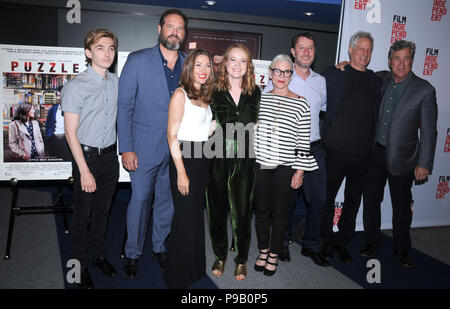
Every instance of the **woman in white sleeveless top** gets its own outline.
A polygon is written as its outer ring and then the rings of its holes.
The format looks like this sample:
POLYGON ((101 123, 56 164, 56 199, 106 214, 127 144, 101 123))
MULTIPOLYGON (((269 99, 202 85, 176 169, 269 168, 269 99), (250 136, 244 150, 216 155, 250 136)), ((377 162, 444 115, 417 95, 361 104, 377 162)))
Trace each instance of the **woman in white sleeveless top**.
POLYGON ((204 50, 198 49, 191 52, 185 60, 180 81, 181 87, 174 92, 169 105, 167 136, 171 155, 169 171, 174 208, 174 213, 168 247, 170 257, 164 269, 164 280, 169 288, 187 288, 189 284, 198 281, 206 275, 204 221, 205 194, 209 168, 209 160, 204 156, 203 147, 208 138, 212 125, 212 113, 210 107, 214 81, 211 56, 204 50))

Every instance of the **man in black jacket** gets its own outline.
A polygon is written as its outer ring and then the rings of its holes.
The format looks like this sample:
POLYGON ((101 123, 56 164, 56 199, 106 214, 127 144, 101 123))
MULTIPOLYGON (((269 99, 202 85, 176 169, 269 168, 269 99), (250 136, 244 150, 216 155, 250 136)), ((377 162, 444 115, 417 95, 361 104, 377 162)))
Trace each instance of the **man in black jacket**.
POLYGON ((324 72, 327 86, 327 111, 325 115, 323 130, 323 143, 327 151, 326 163, 327 167, 327 200, 324 213, 322 228, 322 238, 324 242, 323 255, 328 258, 332 257, 333 247, 337 251, 342 261, 349 263, 352 258, 345 245, 352 239, 355 230, 356 218, 362 196, 364 180, 366 176, 369 162, 369 156, 375 135, 379 108, 381 99, 380 92, 382 81, 373 71, 366 69, 370 61, 373 47, 373 39, 370 33, 359 31, 351 37, 349 45, 350 64, 346 66, 344 71, 331 67, 324 72), (338 224, 338 232, 333 232, 333 221, 335 221, 335 198, 345 177, 345 185, 344 202, 338 224))

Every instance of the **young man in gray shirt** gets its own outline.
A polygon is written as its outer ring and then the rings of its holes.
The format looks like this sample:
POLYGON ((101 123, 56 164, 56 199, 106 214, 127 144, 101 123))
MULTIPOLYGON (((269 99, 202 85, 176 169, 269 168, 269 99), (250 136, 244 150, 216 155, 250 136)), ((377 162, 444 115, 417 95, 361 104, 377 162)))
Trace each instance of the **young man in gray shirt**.
POLYGON ((73 237, 72 254, 74 259, 79 259, 81 266, 81 288, 94 288, 93 283, 88 271, 88 226, 90 226, 89 236, 92 246, 93 266, 101 270, 103 274, 110 277, 117 274, 115 269, 106 259, 106 234, 109 211, 119 175, 119 166, 116 147, 116 129, 118 80, 117 76, 108 71, 114 60, 118 42, 116 36, 107 29, 97 29, 89 32, 85 38, 85 53, 88 64, 87 70, 81 73, 64 87, 62 91, 62 109, 64 113, 66 138, 73 156, 72 167, 72 173, 74 180, 74 209, 72 223, 72 233, 73 237))

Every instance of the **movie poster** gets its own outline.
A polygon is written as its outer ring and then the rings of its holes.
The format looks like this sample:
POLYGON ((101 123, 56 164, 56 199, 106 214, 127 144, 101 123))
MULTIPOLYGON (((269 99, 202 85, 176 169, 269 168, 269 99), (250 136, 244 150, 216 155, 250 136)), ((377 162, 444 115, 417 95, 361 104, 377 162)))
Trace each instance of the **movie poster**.
POLYGON ((240 43, 246 46, 249 50, 253 59, 260 59, 261 47, 261 34, 240 32, 205 29, 189 29, 183 51, 187 53, 194 49, 201 48, 207 50, 212 56, 217 55, 222 56, 229 44, 234 43, 240 43))
POLYGON ((2 112, 3 133, 0 138, 3 146, 0 151, 0 180, 7 180, 14 178, 22 180, 67 179, 71 174, 70 151, 65 140, 64 129, 64 122, 60 108, 60 92, 63 86, 71 80, 79 73, 86 69, 84 52, 82 48, 47 47, 35 46, 0 45, 0 76, 2 80, 0 92, 0 104, 2 112))

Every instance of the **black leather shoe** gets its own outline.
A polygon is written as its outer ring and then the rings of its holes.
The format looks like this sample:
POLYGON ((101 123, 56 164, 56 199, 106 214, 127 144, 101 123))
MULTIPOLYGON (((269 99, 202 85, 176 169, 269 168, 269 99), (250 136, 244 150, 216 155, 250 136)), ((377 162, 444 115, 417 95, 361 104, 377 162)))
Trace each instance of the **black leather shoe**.
POLYGON ((323 245, 322 252, 322 256, 329 260, 333 258, 333 249, 331 245, 332 244, 326 243, 323 245))
POLYGON ((314 263, 320 266, 325 267, 329 266, 330 264, 326 258, 319 252, 315 252, 309 249, 303 248, 302 247, 301 253, 303 256, 311 258, 314 263))
POLYGON ((93 261, 93 265, 94 267, 99 269, 105 276, 112 277, 117 275, 117 273, 114 267, 107 261, 105 257, 100 257, 93 261))
POLYGON ((401 265, 408 268, 412 268, 414 265, 412 258, 411 258, 407 249, 403 249, 401 250, 394 250, 395 254, 396 254, 401 265))
POLYGON ((370 257, 380 248, 377 246, 375 246, 371 244, 366 244, 364 247, 357 251, 360 256, 366 257, 370 257))
POLYGON ((344 263, 350 263, 352 260, 352 258, 348 250, 345 245, 338 245, 336 246, 335 247, 336 252, 337 251, 340 258, 344 263))
POLYGON ((159 264, 161 268, 164 268, 167 263, 168 259, 168 256, 166 252, 162 252, 158 253, 152 252, 152 256, 159 264))
POLYGON ((284 247, 283 247, 282 251, 278 256, 279 260, 284 261, 290 262, 291 260, 289 249, 289 248, 290 247, 286 246, 284 247))
POLYGON ((80 289, 93 289, 94 287, 94 285, 92 279, 90 275, 87 267, 81 270, 81 275, 80 277, 81 281, 78 285, 80 289))
POLYGON ((138 262, 139 260, 137 259, 125 258, 125 262, 124 271, 127 276, 131 278, 133 278, 137 276, 138 275, 139 267, 138 262))

